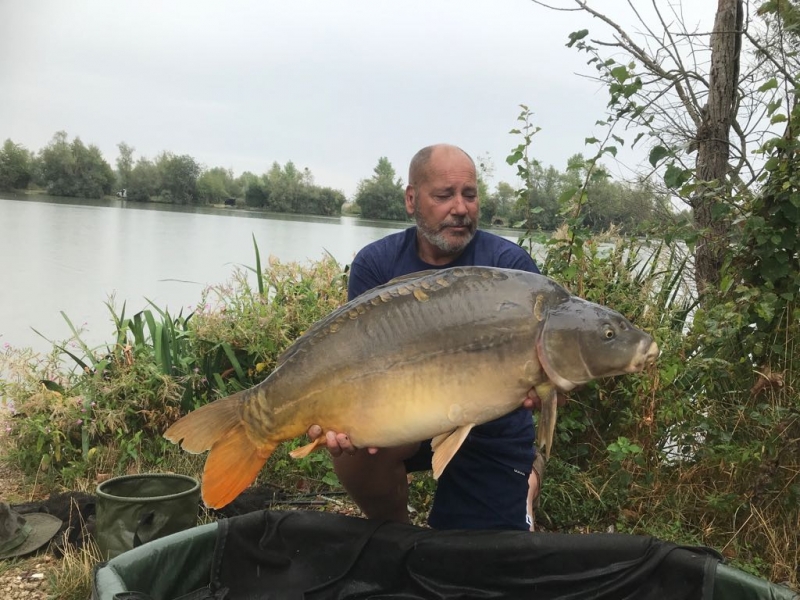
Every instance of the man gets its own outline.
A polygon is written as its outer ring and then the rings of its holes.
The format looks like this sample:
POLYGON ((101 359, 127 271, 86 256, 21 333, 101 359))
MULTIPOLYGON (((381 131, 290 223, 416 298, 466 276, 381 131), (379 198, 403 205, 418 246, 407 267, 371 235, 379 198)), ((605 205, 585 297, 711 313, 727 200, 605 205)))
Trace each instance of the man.
MULTIPOLYGON (((498 236, 477 230, 479 214, 477 175, 473 160, 466 152, 455 146, 440 144, 421 149, 411 161, 405 197, 406 211, 415 218, 416 226, 386 237, 363 248, 351 264, 348 294, 351 299, 398 276, 430 269, 472 265, 508 268, 539 272, 530 255, 518 246, 498 236)), ((538 400, 531 391, 523 407, 501 418, 474 428, 439 479, 429 521, 432 527, 442 529, 532 529, 532 500, 538 496, 543 459, 537 461, 538 469, 533 469, 535 453, 534 442, 535 436, 530 409, 538 400)), ((328 449, 334 457, 334 468, 342 484, 367 517, 408 522, 408 472, 431 469, 431 441, 386 449, 355 449, 344 432, 325 433, 328 449)), ((313 440, 323 433, 317 425, 308 430, 313 440)))

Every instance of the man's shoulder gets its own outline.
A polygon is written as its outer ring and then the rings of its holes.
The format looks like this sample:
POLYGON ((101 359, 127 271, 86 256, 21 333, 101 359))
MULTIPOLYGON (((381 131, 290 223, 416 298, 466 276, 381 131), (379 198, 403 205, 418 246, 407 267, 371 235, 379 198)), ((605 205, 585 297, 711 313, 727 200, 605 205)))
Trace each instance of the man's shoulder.
POLYGON ((376 257, 382 260, 386 258, 396 256, 403 252, 408 243, 409 238, 413 238, 413 227, 405 230, 393 233, 385 236, 364 246, 357 254, 357 258, 360 257, 363 259, 370 257, 376 257))
POLYGON ((491 266, 528 270, 539 272, 537 267, 530 254, 523 248, 512 241, 490 232, 480 230, 476 231, 475 262, 487 263, 491 266))
POLYGON ((348 288, 348 294, 351 299, 377 286, 385 283, 402 273, 405 264, 411 260, 415 235, 414 227, 402 231, 390 234, 363 247, 357 254, 351 264, 348 288))

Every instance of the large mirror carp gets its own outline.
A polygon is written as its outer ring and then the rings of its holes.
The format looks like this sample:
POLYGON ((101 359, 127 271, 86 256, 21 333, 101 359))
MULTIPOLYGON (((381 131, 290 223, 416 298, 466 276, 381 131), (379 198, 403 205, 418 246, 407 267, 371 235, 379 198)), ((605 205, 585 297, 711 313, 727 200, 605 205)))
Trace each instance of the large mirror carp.
MULTIPOLYGON (((659 350, 652 338, 615 311, 573 296, 547 277, 529 272, 487 267, 458 267, 419 273, 390 282, 352 300, 313 325, 284 352, 272 373, 257 386, 215 401, 184 416, 166 431, 165 437, 192 454, 211 449, 204 468, 202 491, 205 504, 216 509, 227 505, 251 483, 279 443, 304 434, 312 424, 347 434, 357 447, 391 447, 432 438, 434 476, 438 478, 473 426, 493 420, 520 407, 532 387, 543 402, 538 424, 538 442, 548 456, 554 437, 557 390, 568 391, 593 379, 640 371, 656 359, 659 350)), ((325 443, 323 437, 291 453, 297 459, 325 443)))

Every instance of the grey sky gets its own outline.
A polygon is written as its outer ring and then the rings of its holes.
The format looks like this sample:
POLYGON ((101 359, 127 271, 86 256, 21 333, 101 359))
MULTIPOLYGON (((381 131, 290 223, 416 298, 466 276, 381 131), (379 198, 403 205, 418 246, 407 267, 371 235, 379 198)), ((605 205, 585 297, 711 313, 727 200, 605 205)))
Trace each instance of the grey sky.
MULTIPOLYGON (((563 169, 569 155, 584 149, 584 138, 596 133, 595 121, 602 118, 607 95, 598 85, 574 73, 590 73, 586 56, 564 46, 569 33, 587 26, 594 35, 607 31, 582 13, 554 13, 526 0, 224 0, 0 0, 0 140, 8 138, 37 151, 60 129, 98 146, 112 165, 117 156, 116 144, 123 140, 137 149, 135 155, 152 158, 162 150, 191 155, 207 167, 221 166, 262 173, 276 160, 310 168, 318 184, 333 186, 352 196, 360 179, 370 175, 380 156, 387 156, 405 181, 408 160, 418 148, 440 140, 458 144, 475 156, 489 154, 496 168, 495 180, 514 180, 504 158, 518 141, 507 133, 515 125, 521 102, 534 110, 534 123, 544 129, 534 137, 534 157, 563 169)), ((688 2, 699 17, 713 19, 716 3, 710 0, 688 2)), ((625 1, 606 0, 594 3, 624 21, 625 1)))

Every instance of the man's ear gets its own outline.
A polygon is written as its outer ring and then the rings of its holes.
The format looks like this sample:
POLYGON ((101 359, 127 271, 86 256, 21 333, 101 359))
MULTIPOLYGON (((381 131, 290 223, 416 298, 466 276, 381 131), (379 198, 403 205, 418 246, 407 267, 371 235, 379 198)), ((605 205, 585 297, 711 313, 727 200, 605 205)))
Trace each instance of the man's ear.
POLYGON ((405 191, 405 206, 408 217, 412 217, 415 211, 415 188, 411 185, 407 185, 405 191))

